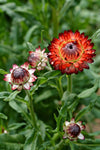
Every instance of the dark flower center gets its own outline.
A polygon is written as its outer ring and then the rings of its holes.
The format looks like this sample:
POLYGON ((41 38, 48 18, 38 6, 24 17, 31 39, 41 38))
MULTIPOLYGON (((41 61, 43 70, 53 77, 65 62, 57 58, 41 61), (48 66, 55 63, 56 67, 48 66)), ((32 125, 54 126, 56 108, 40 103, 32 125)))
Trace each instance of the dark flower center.
POLYGON ((72 42, 68 43, 62 47, 61 51, 62 55, 63 56, 65 60, 71 61, 76 60, 80 57, 81 51, 79 48, 79 45, 75 42, 72 42))
POLYGON ((81 130, 79 126, 76 124, 71 124, 69 128, 69 132, 72 136, 73 137, 77 137, 79 134, 81 130))
POLYGON ((30 57, 29 55, 28 60, 29 64, 33 66, 34 68, 36 66, 39 61, 39 58, 35 56, 33 55, 35 54, 30 54, 30 57))
POLYGON ((77 51, 77 46, 73 43, 72 42, 67 44, 66 45, 63 49, 65 52, 73 53, 73 52, 77 51))
POLYGON ((25 69, 20 67, 15 69, 14 69, 11 75, 12 82, 16 84, 21 84, 28 81, 30 75, 28 71, 25 69))

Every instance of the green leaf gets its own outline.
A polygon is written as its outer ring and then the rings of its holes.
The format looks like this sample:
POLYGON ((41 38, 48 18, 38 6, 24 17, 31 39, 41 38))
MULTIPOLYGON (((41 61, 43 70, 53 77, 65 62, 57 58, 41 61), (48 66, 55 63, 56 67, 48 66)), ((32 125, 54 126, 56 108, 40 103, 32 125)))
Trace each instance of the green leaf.
POLYGON ((85 90, 78 95, 79 98, 85 98, 90 96, 97 90, 98 86, 98 80, 96 83, 92 88, 85 90))
POLYGON ((18 101, 14 100, 15 101, 11 100, 13 101, 9 101, 9 105, 17 112, 23 114, 28 121, 28 122, 32 123, 32 120, 31 122, 30 118, 29 114, 27 114, 27 107, 25 103, 22 103, 18 101))
POLYGON ((73 103, 76 96, 76 94, 74 93, 70 93, 67 91, 65 91, 62 97, 61 101, 64 103, 64 102, 68 104, 66 105, 69 105, 73 103))
POLYGON ((20 91, 15 90, 17 91, 12 92, 9 96, 4 99, 4 101, 9 101, 14 100, 18 93, 19 95, 20 91))
POLYGON ((31 44, 33 43, 27 42, 26 44, 28 49, 31 51, 35 49, 33 45, 31 44))
POLYGON ((0 74, 4 74, 2 75, 7 74, 9 73, 5 71, 6 70, 0 69, 0 74))
POLYGON ((58 70, 51 70, 53 71, 49 71, 44 74, 43 77, 47 78, 48 80, 51 79, 55 78, 55 76, 59 75, 61 72, 58 70))
POLYGON ((47 82, 47 79, 44 77, 38 77, 37 83, 31 88, 31 94, 34 94, 35 91, 38 90, 39 87, 43 84, 47 82))
POLYGON ((96 136, 100 135, 100 131, 95 131, 97 132, 89 133, 90 136, 96 136))
POLYGON ((15 110, 19 113, 27 112, 27 108, 26 104, 20 102, 15 100, 13 100, 9 102, 9 105, 15 110))
POLYGON ((0 118, 5 119, 7 120, 7 116, 2 113, 0 113, 0 118))
MULTIPOLYGON (((84 70, 85 74, 90 78, 93 79, 96 78, 94 79, 99 79, 100 81, 100 74, 97 73, 92 70, 84 70)), ((92 67, 91 66, 91 68, 92 68, 92 67)))
MULTIPOLYGON (((40 26, 37 25, 35 25, 30 28, 29 29, 24 38, 24 39, 27 43, 30 39, 30 38, 35 30, 40 26)), ((31 48, 31 50, 32 50, 32 49, 31 48)))
POLYGON ((2 91, 4 92, 0 92, 0 99, 3 99, 9 96, 10 92, 2 91))
POLYGON ((26 123, 12 123, 14 124, 10 124, 8 127, 8 130, 15 130, 21 127, 26 125, 26 123))
POLYGON ((92 36, 92 38, 93 40, 99 38, 100 36, 100 29, 98 29, 92 36))
POLYGON ((26 138, 22 135, 17 135, 19 134, 13 135, 5 134, 1 134, 0 137, 0 150, 23 150, 23 146, 25 139, 26 138))
POLYGON ((0 0, 0 3, 4 3, 8 1, 6 0, 0 0))
POLYGON ((92 139, 94 140, 90 139, 86 139, 82 141, 81 139, 80 143, 76 142, 74 142, 76 145, 81 146, 92 146, 90 147, 94 146, 92 147, 99 146, 100 146, 100 139, 92 139))
POLYGON ((52 91, 50 90, 45 90, 44 93, 43 91, 41 95, 37 95, 39 96, 35 98, 35 103, 37 103, 45 100, 51 96, 52 96, 52 91))
POLYGON ((39 129, 42 140, 44 140, 46 135, 46 125, 42 122, 44 121, 39 121, 39 129))
POLYGON ((36 148, 38 136, 37 132, 34 130, 33 130, 31 135, 26 139, 25 143, 24 150, 36 150, 36 148))
POLYGON ((75 121, 76 119, 76 122, 86 113, 89 111, 90 107, 91 106, 87 106, 81 110, 80 111, 77 115, 75 121))
POLYGON ((85 107, 81 110, 79 111, 77 115, 75 121, 76 119, 76 122, 84 115, 88 112, 91 111, 97 100, 97 97, 95 93, 94 95, 94 99, 91 101, 89 105, 85 107))

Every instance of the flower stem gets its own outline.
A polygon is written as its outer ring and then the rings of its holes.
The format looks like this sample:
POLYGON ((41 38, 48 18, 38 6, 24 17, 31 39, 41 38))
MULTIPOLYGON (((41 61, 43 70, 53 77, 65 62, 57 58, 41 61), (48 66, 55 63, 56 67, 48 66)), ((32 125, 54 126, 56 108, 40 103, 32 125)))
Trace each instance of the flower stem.
POLYGON ((63 95, 63 90, 62 86, 61 81, 62 78, 59 78, 59 94, 61 99, 63 95))
POLYGON ((74 146, 72 142, 70 141, 69 143, 71 150, 74 150, 74 146))
POLYGON ((29 109, 31 116, 32 121, 32 125, 35 127, 37 127, 35 116, 34 109, 32 101, 33 100, 31 95, 29 91, 27 90, 26 89, 26 93, 29 99, 29 109))
POLYGON ((71 93, 72 91, 72 79, 71 75, 68 75, 67 78, 67 91, 71 93))

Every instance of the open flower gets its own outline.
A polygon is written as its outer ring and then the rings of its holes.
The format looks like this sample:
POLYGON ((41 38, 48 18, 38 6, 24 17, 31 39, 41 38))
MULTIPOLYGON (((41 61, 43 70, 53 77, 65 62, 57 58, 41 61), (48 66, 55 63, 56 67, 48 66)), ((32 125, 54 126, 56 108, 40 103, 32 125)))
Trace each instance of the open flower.
POLYGON ((36 50, 35 52, 31 51, 29 51, 29 55, 30 54, 28 58, 28 61, 29 63, 32 67, 37 69, 38 70, 43 70, 46 65, 46 64, 48 60, 47 54, 45 53, 45 49, 44 49, 41 51, 40 45, 36 50))
POLYGON ((10 69, 10 74, 6 74, 4 80, 9 82, 10 83, 12 87, 11 89, 13 90, 17 89, 19 90, 26 89, 30 90, 30 86, 34 86, 33 85, 32 81, 33 82, 38 78, 33 74, 35 70, 36 69, 28 69, 29 65, 27 62, 22 65, 20 67, 15 64, 14 64, 12 69, 10 69))
POLYGON ((78 121, 76 124, 74 118, 72 118, 70 122, 66 121, 65 122, 63 128, 63 129, 65 133, 63 137, 64 138, 69 138, 71 140, 75 140, 79 139, 84 140, 84 136, 81 132, 81 130, 84 130, 86 128, 84 127, 86 126, 82 125, 82 121, 78 121))
POLYGON ((64 33, 61 33, 60 32, 58 40, 57 38, 55 38, 50 42, 52 43, 48 46, 49 52, 50 50, 49 55, 51 65, 53 65, 54 69, 57 70, 61 70, 62 73, 70 74, 74 73, 77 74, 79 70, 80 71, 83 71, 83 68, 88 69, 89 69, 88 63, 92 63, 93 62, 92 57, 96 56, 94 55, 95 51, 96 50, 92 49, 94 45, 95 44, 91 43, 91 39, 88 39, 88 36, 84 36, 84 33, 79 34, 81 33, 78 31, 77 30, 74 34, 71 30, 68 31, 64 31, 64 33))

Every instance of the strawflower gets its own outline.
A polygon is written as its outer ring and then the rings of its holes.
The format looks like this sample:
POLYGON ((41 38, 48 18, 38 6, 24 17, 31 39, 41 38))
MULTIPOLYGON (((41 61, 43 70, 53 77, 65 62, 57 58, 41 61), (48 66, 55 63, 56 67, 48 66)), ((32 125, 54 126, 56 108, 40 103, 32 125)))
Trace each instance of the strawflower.
POLYGON ((64 139, 67 138, 71 140, 75 140, 79 139, 84 140, 84 135, 80 132, 86 128, 84 127, 86 126, 82 125, 82 121, 78 121, 76 124, 74 118, 72 118, 70 122, 66 121, 65 122, 63 128, 63 129, 65 133, 63 137, 64 139))
POLYGON ((35 71, 35 69, 28 69, 29 65, 27 62, 22 65, 20 67, 15 64, 14 64, 12 69, 10 69, 10 74, 6 74, 4 80, 9 82, 11 85, 12 86, 11 89, 14 90, 16 89, 20 91, 20 90, 25 89, 30 90, 30 87, 34 85, 33 84, 32 82, 33 82, 38 78, 33 74, 35 71))
POLYGON ((95 50, 93 48, 94 44, 92 42, 91 44, 91 39, 88 39, 88 36, 85 36, 84 33, 79 34, 81 33, 78 31, 77 31, 74 33, 70 30, 66 31, 63 32, 65 33, 61 33, 59 34, 59 38, 54 38, 51 42, 51 43, 48 47, 49 51, 50 51, 48 55, 49 55, 51 65, 53 65, 54 69, 57 70, 61 70, 62 73, 70 74, 74 73, 77 74, 80 70, 80 72, 83 71, 84 67, 85 69, 89 69, 88 63, 92 63, 93 61, 92 57, 96 56, 95 55, 95 50))
POLYGON ((45 67, 48 60, 47 53, 45 53, 45 49, 41 50, 40 46, 37 48, 36 49, 33 53, 33 51, 29 51, 28 63, 34 68, 36 68, 38 70, 43 70, 45 67))

